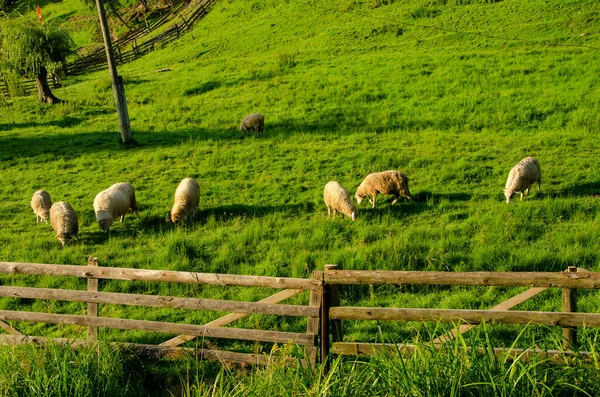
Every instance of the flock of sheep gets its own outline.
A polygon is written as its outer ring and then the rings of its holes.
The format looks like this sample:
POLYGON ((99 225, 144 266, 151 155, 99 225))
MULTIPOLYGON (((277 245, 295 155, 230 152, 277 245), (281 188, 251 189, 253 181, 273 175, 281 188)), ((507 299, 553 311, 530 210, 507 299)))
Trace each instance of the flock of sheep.
MULTIPOLYGON (((356 201, 360 205, 366 196, 374 208, 376 204, 376 198, 377 194, 393 195, 394 199, 391 204, 396 204, 400 196, 413 200, 409 190, 407 176, 399 171, 390 170, 369 174, 359 186, 355 195, 356 201)), ((520 193, 522 201, 524 194, 528 196, 531 185, 537 183, 538 192, 540 191, 541 173, 539 162, 534 157, 527 157, 514 166, 510 172, 505 186, 504 193, 507 203, 511 202, 511 197, 516 193, 520 193)), ((337 181, 331 181, 326 184, 324 190, 324 201, 327 207, 329 217, 333 212, 333 218, 339 212, 349 217, 354 221, 358 215, 358 210, 354 205, 347 190, 337 181)))
MULTIPOLYGON (((51 225, 63 247, 78 234, 79 227, 76 213, 71 205, 63 201, 52 204, 50 196, 45 190, 39 190, 34 193, 30 203, 35 214, 37 222, 50 220, 51 225)), ((115 184, 97 194, 93 203, 96 219, 102 231, 108 233, 114 219, 124 220, 124 216, 131 210, 139 217, 134 188, 131 184, 122 182, 115 184)), ((413 200, 409 190, 407 176, 400 171, 390 170, 368 175, 359 186, 355 194, 356 201, 360 205, 366 197, 375 208, 377 194, 393 195, 394 199, 391 204, 396 204, 401 196, 413 200)), ((524 194, 528 194, 532 184, 536 183, 540 191, 541 174, 539 162, 534 157, 527 157, 514 166, 509 173, 504 192, 508 204, 515 193, 520 193, 522 199, 524 194)), ((194 178, 185 178, 179 184, 174 194, 174 203, 168 218, 170 222, 188 221, 196 216, 200 195, 199 183, 194 178)), ((355 220, 359 212, 353 203, 347 190, 339 182, 331 181, 324 186, 324 201, 328 210, 328 217, 335 216, 339 212, 355 220)))
MULTIPOLYGON (((122 223, 126 214, 131 210, 139 217, 135 195, 135 189, 131 184, 122 182, 114 184, 96 195, 93 204, 96 219, 101 230, 108 234, 114 219, 120 218, 122 223)), ((63 201, 52 204, 49 193, 43 190, 38 190, 33 195, 30 204, 36 216, 36 222, 43 221, 47 222, 50 218, 50 223, 63 247, 74 237, 78 235, 79 227, 77 216, 72 206, 63 201)), ((198 182, 192 178, 187 178, 181 181, 174 194, 174 203, 168 221, 175 223, 182 219, 187 220, 195 217, 200 199, 200 191, 198 182)))

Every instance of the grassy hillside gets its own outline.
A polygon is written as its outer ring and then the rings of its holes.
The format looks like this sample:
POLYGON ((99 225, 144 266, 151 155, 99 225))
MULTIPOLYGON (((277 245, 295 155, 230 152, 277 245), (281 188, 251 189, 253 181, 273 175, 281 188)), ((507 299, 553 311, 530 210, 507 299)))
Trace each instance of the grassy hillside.
MULTIPOLYGON (((135 146, 121 147, 108 72, 99 72, 70 79, 55 95, 69 102, 52 107, 35 104, 33 98, 17 98, 0 115, 0 261, 84 264, 88 256, 97 256, 102 266, 303 277, 327 263, 338 263, 343 269, 557 271, 571 264, 598 271, 600 170, 598 166, 600 7, 596 1, 470 1, 322 1, 221 0, 189 35, 119 70, 124 77, 135 146), (326 181, 337 180, 353 193, 367 173, 395 168, 408 174, 414 202, 403 201, 392 207, 390 198, 380 198, 376 209, 362 207, 358 221, 328 219, 321 192, 326 181), (28 202, 35 189, 47 189, 54 201, 66 200, 76 209, 80 222, 80 239, 62 250, 49 225, 36 225, 28 202), (136 186, 141 216, 115 225, 107 239, 95 223, 92 202, 98 192, 121 180, 136 186), (529 155, 537 157, 542 167, 542 191, 506 206, 502 191, 511 166, 529 155), (189 227, 175 227, 164 222, 178 181, 189 176, 199 179, 201 190, 200 217, 189 227), (266 116, 266 132, 259 138, 236 131, 243 115, 258 111, 266 116)), ((518 291, 499 288, 423 288, 389 287, 373 289, 353 288, 342 292, 345 302, 354 304, 457 308, 488 308, 518 291)), ((255 300, 271 291, 116 282, 103 284, 104 290, 255 300)), ((415 336, 421 324, 348 323, 346 339, 375 340, 381 330, 389 340, 415 336)), ((203 323, 219 314, 103 306, 102 314, 203 323)), ((0 308, 30 307, 39 311, 83 312, 83 305, 2 299, 0 308)), ((301 331, 306 326, 301 321, 253 316, 239 324, 301 331)), ((84 287, 82 282, 48 279, 3 277, 3 284, 84 287)), ((560 306, 560 291, 552 291, 521 308, 556 311, 560 306)), ((164 340, 165 336, 148 337, 135 332, 107 333, 106 337, 149 342, 164 340)), ((594 292, 581 294, 580 310, 597 311, 600 297, 594 292)), ((514 338, 519 327, 497 327, 497 339, 514 338)), ((85 330, 65 327, 49 327, 56 335, 81 335, 85 330)), ((532 340, 543 339, 555 330, 531 330, 532 340)), ((31 325, 31 332, 45 332, 31 325)))

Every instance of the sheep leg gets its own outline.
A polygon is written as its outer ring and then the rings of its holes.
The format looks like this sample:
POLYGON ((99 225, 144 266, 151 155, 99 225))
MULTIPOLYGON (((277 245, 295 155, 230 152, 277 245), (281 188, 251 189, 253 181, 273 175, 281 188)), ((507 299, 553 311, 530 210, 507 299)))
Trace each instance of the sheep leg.
POLYGON ((372 204, 372 208, 375 208, 376 202, 376 195, 373 196, 372 204))
POLYGON ((394 197, 396 198, 392 201, 391 205, 395 205, 398 201, 400 197, 399 195, 395 195, 394 197))
POLYGON ((522 202, 522 200, 524 196, 523 191, 521 191, 520 194, 520 199, 522 202))
POLYGON ((529 186, 528 186, 525 192, 525 195, 529 195, 531 185, 529 186))
POLYGON ((331 208, 329 207, 327 207, 328 213, 328 218, 331 218, 331 208))
POLYGON ((126 215, 121 215, 120 220, 120 222, 123 222, 124 220, 124 216, 126 215))
POLYGON ((39 223, 40 219, 39 215, 36 214, 36 223, 39 223))
POLYGON ((538 178, 537 185, 537 191, 540 192, 540 183, 541 183, 539 179, 538 178))
POLYGON ((335 208, 333 211, 333 219, 335 219, 337 214, 337 210, 335 208))

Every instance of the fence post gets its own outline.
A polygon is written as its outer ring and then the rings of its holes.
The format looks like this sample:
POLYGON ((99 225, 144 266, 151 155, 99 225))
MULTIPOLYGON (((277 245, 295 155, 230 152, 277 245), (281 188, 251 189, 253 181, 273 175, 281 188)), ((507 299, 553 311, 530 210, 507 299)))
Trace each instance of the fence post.
MULTIPOLYGON (((305 357, 310 366, 314 369, 317 361, 317 346, 305 346, 305 357)), ((319 317, 309 317, 307 325, 307 334, 319 334, 319 328, 320 326, 319 317)), ((320 307, 322 298, 321 290, 311 290, 309 297, 309 306, 314 307, 320 307)), ((311 278, 322 282, 324 277, 322 271, 313 271, 311 278)))
MULTIPOLYGON (((98 292, 98 279, 92 278, 88 278, 87 282, 87 286, 88 292, 98 292)), ((93 317, 98 316, 98 303, 88 303, 87 306, 88 316, 93 317)), ((88 339, 96 339, 98 336, 98 328, 94 326, 88 326, 88 339)), ((88 257, 88 266, 98 266, 98 258, 88 257)))
POLYGON ((330 349, 330 343, 329 339, 330 335, 329 313, 331 294, 329 286, 327 284, 324 276, 322 287, 321 285, 321 309, 320 313, 321 321, 321 330, 320 341, 321 349, 320 353, 321 363, 323 366, 323 371, 327 374, 329 367, 328 357, 330 349))
POLYGON ((183 26, 185 27, 185 30, 189 30, 190 28, 189 24, 188 23, 184 17, 180 13, 180 18, 181 18, 183 22, 183 26))
MULTIPOLYGON (((339 342, 343 341, 343 331, 342 324, 341 320, 331 320, 331 330, 332 342, 339 342)), ((336 307, 341 305, 340 297, 340 290, 338 285, 330 285, 329 287, 331 292, 330 307, 336 307)), ((333 264, 325 265, 325 274, 339 269, 338 265, 333 264)))
MULTIPOLYGON (((576 289, 564 288, 562 290, 562 312, 577 312, 576 297, 576 289)), ((563 327, 564 349, 575 349, 577 346, 577 332, 576 327, 563 327)), ((568 266, 567 272, 571 273, 573 272, 577 272, 577 266, 568 266)))

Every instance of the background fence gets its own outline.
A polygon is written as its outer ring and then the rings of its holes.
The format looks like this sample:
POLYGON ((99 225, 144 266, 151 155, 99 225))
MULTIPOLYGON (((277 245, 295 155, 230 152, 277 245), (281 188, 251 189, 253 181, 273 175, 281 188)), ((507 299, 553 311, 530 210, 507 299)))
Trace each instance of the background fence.
POLYGON ((310 279, 253 276, 99 267, 96 259, 90 257, 87 266, 59 265, 0 262, 0 273, 15 275, 32 275, 87 278, 87 291, 43 288, 0 286, 1 297, 87 302, 87 315, 60 314, 0 309, 0 327, 8 334, 0 335, 0 343, 11 344, 58 342, 76 346, 94 341, 98 335, 98 327, 166 333, 179 335, 158 344, 125 344, 128 348, 139 354, 149 354, 155 356, 178 357, 192 352, 208 359, 251 364, 266 364, 267 356, 213 349, 181 348, 182 344, 198 337, 207 337, 269 343, 295 343, 305 347, 304 365, 314 365, 318 357, 325 363, 330 353, 346 355, 368 355, 382 349, 391 349, 402 354, 412 354, 416 349, 415 345, 354 342, 343 342, 342 320, 357 320, 441 322, 463 323, 459 327, 431 341, 436 348, 440 348, 459 334, 465 333, 480 323, 527 324, 562 326, 566 350, 556 351, 496 347, 495 352, 526 360, 538 355, 557 363, 567 362, 570 355, 577 354, 589 357, 592 353, 576 352, 576 327, 600 327, 600 313, 576 313, 576 288, 600 289, 600 274, 573 267, 564 272, 431 272, 409 271, 344 271, 327 264, 324 272, 315 271, 310 279), (488 310, 350 307, 340 305, 340 286, 361 284, 496 286, 527 286, 531 288, 488 310), (121 280, 275 288, 283 290, 257 302, 247 302, 136 294, 100 292, 98 279, 121 280), (202 325, 102 317, 98 311, 98 304, 111 304, 198 310, 228 311, 232 313, 202 325), (223 327, 250 314, 308 317, 306 333, 223 327), (88 326, 87 339, 47 338, 43 336, 25 336, 8 321, 40 322, 88 326), (508 310, 550 288, 562 288, 562 312, 514 311, 508 310), (279 303, 307 291, 310 295, 307 305, 288 305, 279 303))
MULTIPOLYGON (((195 22, 204 17, 215 0, 202 0, 193 4, 198 5, 190 12, 185 12, 190 3, 185 1, 175 6, 153 23, 147 26, 131 30, 121 38, 112 42, 112 46, 117 64, 122 64, 130 62, 156 49, 162 48, 191 29, 195 22), (172 25, 165 28, 169 21, 177 21, 172 25), (153 37, 147 37, 155 33, 153 37)), ((105 50, 103 46, 96 49, 88 55, 80 57, 75 60, 64 65, 64 67, 56 71, 57 75, 78 75, 107 68, 107 60, 105 50)), ((22 80, 10 82, 3 78, 0 82, 0 95, 9 96, 26 96, 36 92, 35 80, 22 80)))

